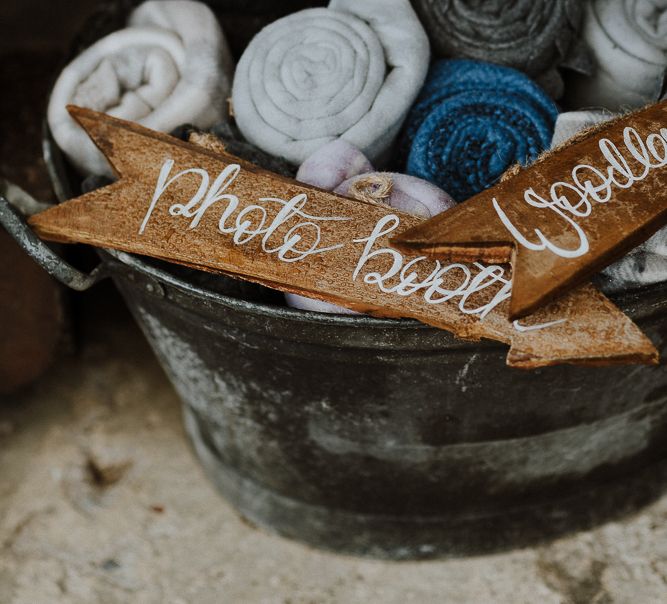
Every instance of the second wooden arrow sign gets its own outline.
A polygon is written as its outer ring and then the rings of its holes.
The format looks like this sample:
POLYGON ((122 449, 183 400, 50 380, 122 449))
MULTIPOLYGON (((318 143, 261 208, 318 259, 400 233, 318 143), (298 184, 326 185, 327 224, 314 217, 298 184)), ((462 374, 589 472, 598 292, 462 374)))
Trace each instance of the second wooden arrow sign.
POLYGON ((611 122, 544 156, 529 167, 518 171, 516 175, 462 203, 453 209, 397 236, 391 241, 400 249, 448 260, 500 262, 512 262, 513 287, 509 315, 514 319, 527 315, 586 280, 642 242, 667 223, 667 100, 658 104, 611 122))

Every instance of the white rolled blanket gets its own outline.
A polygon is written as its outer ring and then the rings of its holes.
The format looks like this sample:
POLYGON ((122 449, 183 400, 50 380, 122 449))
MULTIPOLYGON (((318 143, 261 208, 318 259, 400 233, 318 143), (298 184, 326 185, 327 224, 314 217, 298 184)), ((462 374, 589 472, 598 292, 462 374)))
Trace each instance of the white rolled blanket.
POLYGON ((597 67, 591 77, 572 73, 566 84, 566 101, 570 107, 602 107, 615 111, 638 107, 657 100, 662 90, 667 62, 667 2, 663 0, 592 0, 586 7, 582 36, 592 52, 597 67))
POLYGON ((332 0, 327 8, 308 9, 290 15, 267 26, 251 42, 240 59, 234 78, 233 91, 234 112, 238 126, 248 140, 271 154, 284 157, 294 164, 302 162, 321 146, 340 137, 358 147, 371 161, 378 162, 392 143, 426 76, 429 58, 428 39, 408 0, 332 0))
MULTIPOLYGON (((608 266, 601 272, 602 278, 602 289, 607 293, 613 293, 667 280, 667 228, 666 226, 618 261, 608 266)), ((567 112, 560 114, 556 122, 552 143, 552 148, 565 142, 580 131, 596 126, 617 116, 604 111, 596 111, 591 110, 567 112)))
POLYGON ((81 172, 110 175, 111 171, 106 161, 84 132, 67 113, 65 105, 74 104, 140 123, 155 130, 167 132, 184 123, 190 123, 201 128, 207 128, 224 119, 233 68, 233 63, 224 35, 212 11, 202 3, 189 0, 151 0, 141 5, 130 15, 127 28, 108 35, 87 49, 66 67, 60 75, 51 95, 48 111, 49 126, 56 142, 81 172))

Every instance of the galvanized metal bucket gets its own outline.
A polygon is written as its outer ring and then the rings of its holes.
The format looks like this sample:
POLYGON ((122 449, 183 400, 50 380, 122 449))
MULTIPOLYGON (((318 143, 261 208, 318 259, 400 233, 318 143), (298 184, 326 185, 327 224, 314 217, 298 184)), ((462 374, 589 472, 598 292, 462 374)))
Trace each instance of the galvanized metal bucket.
MULTIPOLYGON (((396 559, 423 558, 483 552, 522 545, 603 521, 648 502, 667 486, 667 372, 664 367, 587 368, 564 366, 526 372, 505 367, 505 348, 497 343, 463 343, 445 332, 413 322, 318 314, 226 295, 183 278, 171 267, 115 251, 101 251, 102 265, 91 275, 82 274, 61 260, 33 235, 20 216, 0 200, 0 220, 32 257, 56 278, 80 290, 109 275, 114 280, 182 399, 186 430, 202 463, 223 494, 247 520, 282 535, 336 551, 396 559)), ((667 284, 627 294, 617 300, 665 355, 667 347, 667 284)), ((73 197, 75 179, 46 131, 43 151, 59 199, 73 197)), ((114 27, 131 1, 108 3, 114 9, 87 30, 89 41, 114 27)), ((236 43, 239 49, 252 31, 241 28, 236 43)))
MULTIPOLYGON (((101 251, 102 265, 92 276, 81 275, 48 251, 5 203, 0 206, 1 221, 34 259, 67 284, 83 290, 105 275, 114 280, 181 397, 186 427, 200 460, 221 491, 243 516, 262 527, 316 546, 350 553, 400 559, 474 553, 521 545, 604 520, 648 501, 666 485, 667 429, 667 373, 664 366, 590 368, 563 366, 527 372, 505 367, 505 348, 495 343, 464 343, 442 331, 413 322, 318 314, 226 296, 191 283, 145 259, 114 251, 101 251)), ((667 284, 626 294, 617 300, 665 354, 667 347, 667 284)), ((44 153, 58 194, 63 199, 72 195, 63 158, 47 136, 44 153)))

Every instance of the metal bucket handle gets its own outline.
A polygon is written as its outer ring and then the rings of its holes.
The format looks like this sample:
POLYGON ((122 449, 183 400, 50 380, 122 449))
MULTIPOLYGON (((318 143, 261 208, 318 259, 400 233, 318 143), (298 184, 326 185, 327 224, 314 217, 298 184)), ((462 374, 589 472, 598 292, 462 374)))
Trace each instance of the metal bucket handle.
POLYGON ((8 233, 29 256, 50 275, 66 286, 77 291, 84 291, 108 276, 103 265, 99 265, 89 274, 82 272, 70 265, 38 238, 28 225, 24 215, 8 200, 0 194, 0 223, 8 233))

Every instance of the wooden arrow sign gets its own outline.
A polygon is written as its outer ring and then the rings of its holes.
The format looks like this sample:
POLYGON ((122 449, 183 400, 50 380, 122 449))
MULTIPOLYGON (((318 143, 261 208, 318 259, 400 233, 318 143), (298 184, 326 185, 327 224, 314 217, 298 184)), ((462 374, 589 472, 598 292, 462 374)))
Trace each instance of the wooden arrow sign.
POLYGON ((543 157, 531 166, 454 208, 396 237, 392 241, 399 249, 422 253, 449 260, 483 260, 489 262, 512 262, 513 290, 510 306, 510 319, 525 316, 551 300, 583 282, 648 238, 667 222, 667 100, 610 123, 543 157))
POLYGON ((379 204, 352 200, 270 173, 224 152, 187 143, 131 123, 79 108, 69 109, 109 160, 121 180, 32 217, 30 222, 41 237, 64 242, 80 242, 156 257, 213 272, 229 274, 291 292, 303 294, 379 316, 414 318, 469 339, 488 338, 511 344, 508 364, 528 368, 567 362, 590 363, 657 362, 657 351, 639 329, 599 292, 586 285, 520 323, 507 320, 507 304, 512 286, 507 266, 466 263, 445 264, 422 256, 404 255, 389 246, 389 238, 405 228, 417 227, 421 220, 379 204))

